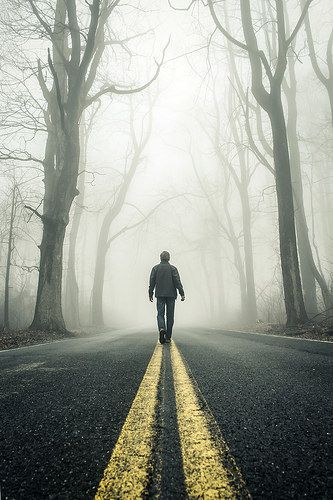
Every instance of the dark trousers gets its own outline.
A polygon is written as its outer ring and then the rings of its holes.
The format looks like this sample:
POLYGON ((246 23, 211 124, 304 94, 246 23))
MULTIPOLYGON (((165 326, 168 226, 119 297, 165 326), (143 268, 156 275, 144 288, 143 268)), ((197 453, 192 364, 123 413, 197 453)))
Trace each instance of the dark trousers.
POLYGON ((171 297, 157 297, 157 320, 159 332, 162 329, 166 330, 166 339, 170 339, 172 335, 172 331, 174 320, 175 298, 171 297), (165 319, 165 309, 166 311, 166 322, 165 319))

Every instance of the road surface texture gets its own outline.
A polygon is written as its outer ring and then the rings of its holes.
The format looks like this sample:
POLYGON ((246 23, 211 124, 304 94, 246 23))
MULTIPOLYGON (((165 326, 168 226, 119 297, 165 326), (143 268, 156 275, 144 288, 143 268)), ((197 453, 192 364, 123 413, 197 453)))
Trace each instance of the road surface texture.
POLYGON ((74 339, 0 352, 1 385, 0 390, 1 423, 0 430, 0 499, 54 499, 129 498, 131 492, 133 498, 241 498, 280 499, 293 498, 332 499, 332 470, 332 366, 333 344, 258 334, 228 332, 209 329, 182 329, 175 332, 175 342, 160 346, 153 331, 119 330, 84 339, 74 339))

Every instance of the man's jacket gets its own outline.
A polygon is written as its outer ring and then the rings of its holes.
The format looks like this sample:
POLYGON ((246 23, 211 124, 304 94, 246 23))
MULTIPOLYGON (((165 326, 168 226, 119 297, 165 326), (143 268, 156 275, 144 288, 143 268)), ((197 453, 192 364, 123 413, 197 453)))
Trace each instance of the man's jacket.
POLYGON ((152 298, 154 289, 155 287, 155 297, 170 297, 177 298, 177 289, 182 297, 184 294, 183 288, 178 271, 176 267, 171 265, 168 261, 161 261, 161 263, 153 267, 150 275, 149 292, 149 297, 152 298))

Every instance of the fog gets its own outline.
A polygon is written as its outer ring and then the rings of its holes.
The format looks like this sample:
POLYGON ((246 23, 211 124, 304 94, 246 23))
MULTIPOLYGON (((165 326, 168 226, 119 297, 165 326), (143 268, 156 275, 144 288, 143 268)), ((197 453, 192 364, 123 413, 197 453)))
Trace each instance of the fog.
MULTIPOLYGON (((149 274, 163 250, 167 250, 179 272, 185 290, 186 302, 176 302, 176 326, 249 327, 259 323, 295 324, 328 320, 332 314, 333 296, 332 163, 333 147, 332 108, 333 69, 332 46, 333 7, 330 0, 312 1, 309 10, 313 43, 303 21, 284 58, 288 62, 280 82, 271 83, 279 68, 277 10, 280 2, 250 1, 254 32, 267 64, 260 57, 251 64, 249 52, 227 40, 211 14, 215 12, 222 26, 245 45, 239 2, 209 2, 211 9, 201 1, 91 2, 111 11, 94 42, 94 54, 105 44, 92 85, 74 113, 79 124, 80 155, 77 170, 73 158, 66 164, 66 148, 71 139, 70 81, 64 60, 72 62, 76 41, 67 25, 69 14, 62 1, 31 0, 22 4, 13 0, 2 0, 0 64, 1 78, 0 99, 1 244, 0 251, 2 312, 0 316, 6 328, 25 328, 32 324, 37 328, 53 329, 64 327, 57 305, 60 286, 63 317, 68 329, 111 327, 156 328, 156 307, 148 299, 149 274), (48 267, 38 285, 41 266, 39 245, 52 217, 66 225, 63 247, 53 236, 43 242, 52 254, 43 257, 48 267), (279 87, 287 129, 289 150, 283 143, 283 129, 277 125, 279 87), (48 137, 53 139, 54 181, 46 181, 48 137), (265 111, 258 99, 274 85, 274 97, 265 111), (63 28, 50 35, 46 27, 54 28, 56 15, 64 8, 63 28), (291 248, 295 229, 298 254, 282 255, 284 248, 291 248), (263 75, 260 90, 252 80, 259 63, 263 75), (35 313, 38 288, 46 313, 35 313), (66 189, 73 180, 78 190, 72 200, 66 189), (70 174, 65 182, 56 184, 66 168, 70 174), (61 266, 62 284, 54 273, 61 266), (288 199, 288 168, 292 179, 288 199), (69 207, 69 220, 60 205, 69 207), (49 283, 44 296, 41 281, 49 283), (292 238, 284 243, 288 227, 292 238), (131 92, 148 83, 141 92, 131 92), (68 47, 59 49, 59 40, 68 47), (304 299, 306 314, 301 313, 304 299), (59 109, 53 110, 58 98, 59 109), (315 56, 310 57, 312 44, 315 56)), ((89 40, 88 29, 92 13, 84 2, 72 0, 71 5, 76 5, 82 55, 89 40)), ((286 39, 296 25, 306 2, 291 0, 283 2, 286 39)), ((94 63, 91 59, 85 81, 94 63)))

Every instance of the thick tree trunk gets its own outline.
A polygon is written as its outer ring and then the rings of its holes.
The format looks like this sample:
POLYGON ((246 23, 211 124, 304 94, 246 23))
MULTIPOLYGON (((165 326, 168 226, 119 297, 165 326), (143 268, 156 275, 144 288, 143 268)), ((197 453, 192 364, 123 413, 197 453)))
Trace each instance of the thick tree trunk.
POLYGON ((303 290, 305 307, 307 312, 310 316, 317 314, 317 308, 316 285, 313 271, 311 263, 313 259, 304 207, 303 189, 300 162, 300 153, 298 144, 297 129, 296 81, 294 73, 293 62, 289 61, 290 77, 290 87, 285 86, 285 94, 287 98, 288 112, 287 128, 290 156, 291 175, 293 187, 295 208, 295 216, 297 239, 303 290))
MULTIPOLYGON (((80 326, 79 309, 79 289, 76 274, 76 244, 82 211, 82 197, 80 196, 77 200, 75 207, 69 239, 68 264, 66 276, 65 297, 65 313, 66 321, 71 329, 80 326)), ((79 191, 81 192, 79 184, 79 191)))
POLYGON ((74 117, 73 121, 67 125, 68 134, 58 137, 59 160, 62 165, 56 170, 52 170, 45 175, 45 191, 47 195, 44 201, 44 213, 41 217, 43 224, 43 231, 42 242, 40 246, 40 260, 39 275, 35 313, 30 329, 41 329, 47 331, 57 330, 66 331, 61 302, 62 289, 63 253, 63 244, 66 230, 69 220, 69 213, 73 200, 77 193, 76 187, 79 163, 79 153, 80 149, 78 120, 74 117))
POLYGON ((287 326, 292 326, 303 323, 307 320, 302 291, 297 250, 294 214, 293 194, 291 180, 290 163, 286 127, 281 98, 281 94, 280 89, 275 89, 275 93, 272 96, 271 104, 268 112, 272 128, 273 138, 273 148, 276 178, 276 186, 278 207, 279 221, 280 250, 284 292, 284 298, 287 316, 287 326))
POLYGON ((65 233, 65 224, 45 221, 42 240, 40 247, 40 264, 38 286, 35 313, 30 329, 50 331, 55 330, 62 331, 66 331, 65 323, 63 318, 61 304, 62 280, 63 245, 65 233))
POLYGON ((81 125, 80 130, 80 140, 82 155, 80 163, 81 168, 81 172, 78 178, 78 188, 79 194, 76 200, 71 228, 69 238, 68 261, 68 265, 66 277, 65 296, 65 315, 66 321, 71 328, 76 328, 80 325, 79 302, 79 289, 76 271, 76 246, 80 223, 83 210, 85 183, 86 151, 85 137, 82 129, 84 125, 81 125))

